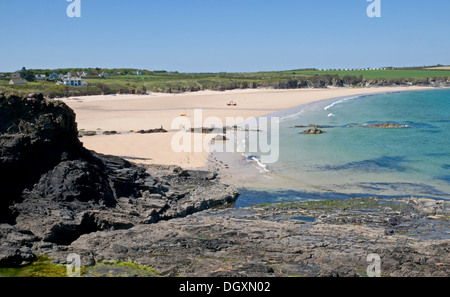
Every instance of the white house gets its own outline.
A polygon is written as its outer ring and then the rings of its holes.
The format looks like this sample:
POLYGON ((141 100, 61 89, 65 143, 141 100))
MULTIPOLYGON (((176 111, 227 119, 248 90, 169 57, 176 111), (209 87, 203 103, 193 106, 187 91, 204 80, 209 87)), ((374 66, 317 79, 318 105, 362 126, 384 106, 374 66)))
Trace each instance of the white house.
MULTIPOLYGON (((80 78, 76 77, 69 77, 71 78, 66 78, 63 80, 63 84, 66 85, 76 87, 81 86, 85 86, 89 85, 80 78)), ((61 83, 56 83, 59 84, 61 83)))
POLYGON ((44 75, 36 75, 35 78, 36 81, 42 81, 46 79, 46 76, 44 75))
POLYGON ((110 74, 108 73, 101 72, 103 73, 99 74, 99 77, 110 77, 110 74))
POLYGON ((135 71, 137 72, 132 72, 132 75, 138 75, 138 76, 142 75, 142 71, 135 71))

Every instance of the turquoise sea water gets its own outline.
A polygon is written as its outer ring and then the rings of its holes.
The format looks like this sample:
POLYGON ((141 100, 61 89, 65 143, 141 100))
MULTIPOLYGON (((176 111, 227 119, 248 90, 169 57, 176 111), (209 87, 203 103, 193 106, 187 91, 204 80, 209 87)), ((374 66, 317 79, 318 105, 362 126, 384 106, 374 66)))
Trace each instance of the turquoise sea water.
MULTIPOLYGON (((440 199, 450 199, 450 89, 437 89, 435 90, 391 93, 334 99, 303 106, 300 110, 291 110, 291 115, 282 115, 280 126, 280 156, 278 162, 267 165, 266 170, 260 172, 266 177, 258 186, 247 183, 245 187, 241 188, 242 194, 237 203, 238 207, 268 202, 377 196, 387 198, 416 196, 440 199), (304 135, 300 133, 308 128, 298 128, 294 126, 311 124, 322 125, 327 133, 319 135, 304 135), (387 129, 363 127, 367 125, 386 122, 403 125, 403 128, 387 129)), ((258 154, 245 157, 247 165, 254 163, 258 154)))

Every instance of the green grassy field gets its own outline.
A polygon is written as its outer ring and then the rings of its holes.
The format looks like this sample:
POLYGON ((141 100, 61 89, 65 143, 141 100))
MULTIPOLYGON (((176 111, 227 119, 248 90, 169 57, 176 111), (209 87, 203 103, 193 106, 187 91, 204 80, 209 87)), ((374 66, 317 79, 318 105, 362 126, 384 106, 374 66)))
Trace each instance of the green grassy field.
POLYGON ((292 71, 268 72, 246 73, 198 73, 194 74, 184 73, 164 73, 149 75, 135 76, 131 75, 113 76, 109 78, 90 78, 85 81, 95 84, 107 83, 113 87, 128 87, 132 86, 137 89, 145 88, 152 91, 175 89, 179 87, 192 90, 203 89, 216 89, 223 85, 223 90, 234 86, 247 88, 256 85, 273 84, 282 80, 312 78, 310 77, 329 75, 342 77, 349 76, 362 77, 367 80, 380 79, 407 79, 412 80, 439 77, 450 77, 450 70, 444 70, 356 70, 352 71, 334 70, 321 71, 317 70, 294 70, 292 71))
MULTIPOLYGON (((144 75, 131 75, 133 69, 120 70, 102 69, 96 69, 88 69, 89 76, 83 79, 90 85, 86 87, 72 87, 60 85, 56 85, 54 81, 31 82, 26 85, 11 86, 7 78, 0 78, 0 91, 19 94, 34 93, 42 93, 49 97, 59 97, 122 93, 133 94, 143 94, 147 92, 186 92, 206 90, 224 90, 269 87, 280 88, 321 87, 332 85, 360 86, 367 82, 375 82, 381 80, 391 84, 424 83, 430 78, 435 78, 445 82, 450 79, 450 70, 439 68, 426 68, 390 69, 380 70, 327 70, 323 71, 317 70, 298 70, 263 72, 245 73, 185 73, 158 71, 143 71, 144 75), (110 73, 110 77, 103 78, 98 76, 99 71, 110 73)), ((60 69, 56 70, 33 70, 37 74, 50 73, 54 72, 61 73, 66 73, 71 70, 75 73, 74 69, 60 69)), ((75 69, 80 72, 83 69, 75 69)))
POLYGON ((325 74, 338 75, 342 77, 347 75, 358 76, 362 75, 364 79, 412 79, 410 80, 418 79, 438 77, 450 77, 450 70, 438 70, 422 69, 400 70, 393 70, 353 70, 349 71, 341 70, 328 70, 324 71, 312 70, 308 70, 294 71, 296 75, 323 75, 325 74))

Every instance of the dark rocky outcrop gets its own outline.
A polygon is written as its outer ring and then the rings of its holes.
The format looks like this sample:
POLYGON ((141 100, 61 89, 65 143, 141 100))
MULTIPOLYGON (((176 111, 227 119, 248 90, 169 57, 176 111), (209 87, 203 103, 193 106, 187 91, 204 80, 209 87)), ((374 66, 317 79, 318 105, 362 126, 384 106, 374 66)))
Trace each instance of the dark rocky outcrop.
POLYGON ((302 134, 315 135, 319 134, 323 134, 326 133, 326 132, 318 128, 314 127, 313 128, 303 131, 302 134))
MULTIPOLYGON (((373 263, 367 261, 368 254, 378 254, 381 260, 381 276, 436 276, 449 277, 449 247, 448 202, 414 198, 388 201, 374 197, 369 199, 330 200, 273 204, 241 209, 209 210, 189 216, 148 225, 141 224, 129 229, 85 234, 71 244, 69 251, 79 253, 84 264, 106 261, 127 261, 132 258, 137 264, 151 267, 163 275, 197 277, 268 277, 303 276, 344 277, 367 276, 367 267, 373 263)), ((53 246, 40 246, 38 250, 49 254, 58 263, 66 263, 67 249, 57 249, 53 246)))
POLYGON ((13 96, 5 97, 0 94, 0 145, 1 149, 0 160, 0 186, 2 193, 0 200, 0 221, 11 221, 12 217, 7 208, 14 201, 20 201, 22 191, 33 186, 40 178, 42 174, 52 169, 62 161, 73 159, 82 156, 85 152, 77 137, 78 134, 74 112, 64 104, 56 101, 47 101, 40 95, 31 95, 26 98, 20 98, 13 96))
POLYGON ((140 130, 135 133, 141 134, 145 134, 160 133, 166 133, 169 131, 165 130, 162 126, 161 128, 145 130, 140 130))
MULTIPOLYGON (((385 123, 362 124, 354 124, 354 123, 338 127, 361 127, 370 128, 389 129, 408 128, 409 126, 405 124, 399 124, 387 122, 383 122, 385 123)), ((301 134, 307 134, 311 135, 320 134, 326 133, 327 132, 321 129, 328 128, 336 128, 336 126, 322 125, 311 124, 307 125, 295 125, 294 128, 308 128, 310 129, 304 130, 301 134)))
POLYGON ((98 131, 83 131, 83 130, 78 132, 78 137, 80 138, 85 137, 89 137, 98 135, 97 132, 98 131))
POLYGON ((233 203, 240 194, 233 188, 217 182, 215 173, 206 172, 186 171, 176 166, 172 167, 139 166, 118 157, 103 155, 85 149, 79 140, 74 112, 62 102, 45 100, 41 95, 31 95, 27 98, 0 96, 0 185, 2 192, 0 199, 0 266, 10 266, 34 259, 28 248, 37 243, 45 244, 68 245, 82 235, 98 231, 128 229, 140 224, 148 224, 177 217, 181 217, 219 205, 233 203))
POLYGON ((225 133, 227 132, 227 128, 225 127, 216 127, 218 128, 212 127, 202 127, 198 128, 191 128, 190 131, 192 133, 200 133, 204 134, 217 133, 225 133))

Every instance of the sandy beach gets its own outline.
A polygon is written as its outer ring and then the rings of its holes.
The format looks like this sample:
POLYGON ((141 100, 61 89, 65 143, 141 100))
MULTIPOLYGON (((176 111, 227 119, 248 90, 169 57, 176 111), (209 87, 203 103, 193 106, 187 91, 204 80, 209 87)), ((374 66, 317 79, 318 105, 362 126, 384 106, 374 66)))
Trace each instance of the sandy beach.
POLYGON ((236 90, 220 92, 208 91, 178 94, 120 95, 91 96, 61 99, 75 111, 79 130, 92 131, 118 131, 118 135, 100 135, 80 138, 86 148, 102 153, 129 158, 138 163, 171 165, 175 164, 190 169, 207 167, 210 154, 207 150, 187 152, 175 153, 171 147, 172 138, 183 128, 171 129, 172 121, 184 113, 194 127, 194 109, 202 109, 203 120, 209 117, 217 117, 227 124, 236 124, 251 117, 259 117, 301 105, 323 100, 348 96, 389 92, 421 90, 427 87, 405 87, 344 88, 308 89, 285 90, 263 89, 236 90), (161 127, 169 131, 169 133, 139 134, 135 131, 153 129, 161 127), (226 106, 232 99, 236 102, 238 106, 226 106), (227 117, 235 118, 233 122, 227 121, 227 117))

